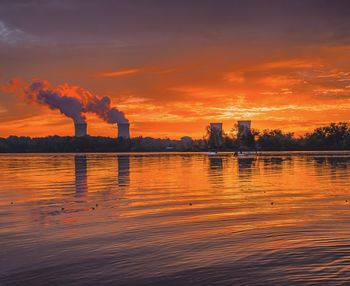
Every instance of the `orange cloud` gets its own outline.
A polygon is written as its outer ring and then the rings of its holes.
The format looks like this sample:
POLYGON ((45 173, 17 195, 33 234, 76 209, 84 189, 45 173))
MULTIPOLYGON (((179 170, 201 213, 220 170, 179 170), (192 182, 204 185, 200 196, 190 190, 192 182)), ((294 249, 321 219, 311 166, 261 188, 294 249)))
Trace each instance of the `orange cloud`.
POLYGON ((108 72, 99 73, 95 76, 100 77, 119 77, 126 76, 138 73, 140 72, 140 69, 133 68, 135 69, 125 69, 116 71, 108 72))
MULTIPOLYGON (((310 131, 315 127, 334 121, 350 121, 350 50, 338 49, 323 49, 319 47, 305 48, 300 53, 286 47, 277 51, 270 46, 267 52, 262 49, 255 52, 236 51, 231 49, 204 52, 196 50, 179 51, 176 56, 161 55, 147 58, 135 63, 138 68, 125 69, 107 72, 87 71, 80 71, 79 76, 65 73, 68 69, 57 71, 56 77, 46 77, 52 81, 68 81, 79 85, 100 96, 108 95, 116 105, 127 114, 130 121, 132 136, 168 136, 172 138, 188 135, 198 138, 202 137, 206 125, 212 121, 223 121, 225 130, 230 130, 237 119, 251 119, 255 129, 278 128, 299 133, 310 131), (117 81, 104 79, 118 77, 117 81), (142 72, 142 76, 132 76, 142 72), (69 77, 61 80, 62 75, 69 77)), ((29 114, 34 118, 26 121, 27 126, 21 127, 20 120, 13 126, 6 120, 17 120, 25 108, 18 109, 15 102, 10 103, 8 97, 4 100, 0 100, 0 104, 6 111, 1 112, 2 122, 0 129, 0 134, 25 134, 48 135, 52 133, 71 135, 72 123, 68 120, 49 123, 55 128, 49 128, 45 123, 45 115, 52 116, 53 112, 48 110, 35 110, 29 114), (30 121, 39 120, 37 115, 41 115, 43 126, 38 121, 31 126, 30 121)), ((104 123, 93 117, 88 117, 90 135, 99 135, 116 136, 115 127, 104 123)), ((123 62, 124 67, 131 63, 123 62)), ((91 67, 96 66, 91 62, 91 67)))
POLYGON ((270 76, 269 76, 261 78, 259 82, 264 85, 267 86, 276 88, 285 87, 285 88, 302 83, 304 80, 300 78, 294 77, 296 76, 284 75, 272 75, 270 76))
POLYGON ((238 72, 232 72, 225 74, 224 79, 229 82, 236 83, 243 83, 245 82, 245 78, 243 74, 238 72))
POLYGON ((323 61, 319 59, 301 59, 295 58, 293 59, 289 59, 274 61, 268 62, 261 65, 257 67, 264 70, 271 69, 290 68, 297 69, 320 68, 323 67, 323 61))

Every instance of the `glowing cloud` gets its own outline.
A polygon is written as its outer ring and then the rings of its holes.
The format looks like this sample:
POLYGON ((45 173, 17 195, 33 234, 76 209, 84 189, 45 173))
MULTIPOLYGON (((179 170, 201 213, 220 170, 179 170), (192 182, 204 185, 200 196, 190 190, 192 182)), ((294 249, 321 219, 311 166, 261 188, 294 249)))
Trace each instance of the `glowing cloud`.
POLYGON ((114 71, 110 72, 99 73, 95 76, 100 77, 118 77, 127 76, 138 73, 141 71, 138 69, 125 69, 123 70, 114 71))

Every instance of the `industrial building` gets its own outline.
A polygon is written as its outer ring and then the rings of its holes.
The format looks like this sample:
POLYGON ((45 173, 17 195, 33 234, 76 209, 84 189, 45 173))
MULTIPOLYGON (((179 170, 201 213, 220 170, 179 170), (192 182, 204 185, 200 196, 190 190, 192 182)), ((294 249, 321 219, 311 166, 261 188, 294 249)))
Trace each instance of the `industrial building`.
MULTIPOLYGON (((117 125, 118 133, 117 137, 119 138, 128 139, 130 138, 130 132, 129 127, 130 129, 130 124, 128 123, 118 123, 117 125)), ((75 137, 82 137, 87 136, 87 123, 74 123, 75 131, 75 137)))
POLYGON ((87 136, 87 124, 85 123, 74 123, 75 129, 75 137, 82 137, 87 136))
POLYGON ((210 123, 209 145, 211 149, 216 149, 220 148, 223 142, 223 134, 222 123, 210 123))
POLYGON ((220 137, 222 137, 222 125, 224 124, 220 123, 210 123, 210 133, 212 134, 216 134, 220 137))
POLYGON ((118 138, 129 139, 130 137, 130 125, 127 121, 126 123, 119 123, 117 124, 118 132, 118 138))
POLYGON ((238 137, 246 136, 250 134, 251 132, 251 121, 249 120, 241 120, 237 122, 238 128, 238 137))

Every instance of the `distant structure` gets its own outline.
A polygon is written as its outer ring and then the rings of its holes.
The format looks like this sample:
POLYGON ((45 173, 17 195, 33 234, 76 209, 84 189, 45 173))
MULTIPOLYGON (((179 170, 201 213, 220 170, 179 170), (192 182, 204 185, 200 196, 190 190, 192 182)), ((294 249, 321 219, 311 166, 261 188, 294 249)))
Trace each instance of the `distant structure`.
POLYGON ((209 148, 216 149, 220 148, 222 146, 223 140, 223 136, 222 123, 210 123, 209 143, 209 148))
POLYGON ((211 134, 216 134, 220 136, 221 138, 222 136, 222 125, 224 124, 220 123, 210 123, 210 130, 211 134))
POLYGON ((187 136, 184 136, 180 138, 181 142, 185 143, 189 143, 193 142, 193 139, 191 137, 187 136))
POLYGON ((130 137, 130 132, 129 127, 130 129, 130 125, 127 121, 127 123, 119 123, 117 124, 118 130, 118 138, 129 139, 130 137))
POLYGON ((75 137, 82 137, 87 136, 87 124, 85 123, 76 123, 74 124, 75 128, 75 137))
POLYGON ((238 127, 238 137, 247 136, 251 133, 251 122, 252 121, 248 120, 237 121, 238 127))
POLYGON ((191 137, 187 136, 183 136, 182 138, 181 136, 181 143, 183 148, 186 149, 192 149, 193 145, 193 139, 191 137))
POLYGON ((256 148, 255 143, 254 137, 251 131, 251 122, 250 120, 247 120, 243 121, 239 121, 237 122, 238 128, 238 134, 239 149, 242 150, 246 149, 247 150, 253 150, 256 148))

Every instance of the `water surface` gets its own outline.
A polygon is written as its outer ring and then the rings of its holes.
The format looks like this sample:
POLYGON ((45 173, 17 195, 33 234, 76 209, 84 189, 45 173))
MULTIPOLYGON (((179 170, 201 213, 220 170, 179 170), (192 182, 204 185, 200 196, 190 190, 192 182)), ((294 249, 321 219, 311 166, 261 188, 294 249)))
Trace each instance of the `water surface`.
POLYGON ((181 154, 54 154, 0 155, 0 285, 343 285, 350 283, 350 155, 342 155, 270 156, 238 158, 225 154, 215 156, 185 153, 181 154))

